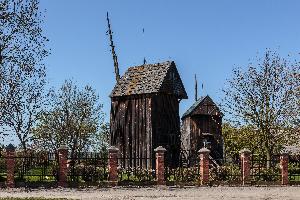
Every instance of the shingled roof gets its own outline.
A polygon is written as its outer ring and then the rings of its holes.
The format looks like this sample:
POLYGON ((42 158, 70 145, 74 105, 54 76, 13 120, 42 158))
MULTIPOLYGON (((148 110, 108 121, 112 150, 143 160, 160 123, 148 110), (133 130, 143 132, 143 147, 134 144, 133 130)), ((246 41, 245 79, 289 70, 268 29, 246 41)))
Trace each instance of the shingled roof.
POLYGON ((110 96, 111 97, 116 97, 133 95, 144 94, 160 93, 173 94, 182 99, 188 99, 187 94, 175 64, 173 61, 165 61, 167 62, 152 64, 147 64, 128 68, 128 69, 115 86, 110 96))
MULTIPOLYGON (((207 95, 208 96, 203 96, 198 99, 187 111, 183 114, 182 119, 188 116, 193 114, 196 109, 201 106, 202 106, 205 101, 206 100, 207 100, 212 103, 212 105, 216 106, 215 107, 214 111, 216 108, 219 112, 219 108, 217 106, 209 96, 207 95)), ((223 113, 219 113, 222 115, 223 115, 223 113)))
POLYGON ((189 115, 202 103, 206 96, 201 96, 187 111, 183 114, 182 118, 183 118, 189 115))

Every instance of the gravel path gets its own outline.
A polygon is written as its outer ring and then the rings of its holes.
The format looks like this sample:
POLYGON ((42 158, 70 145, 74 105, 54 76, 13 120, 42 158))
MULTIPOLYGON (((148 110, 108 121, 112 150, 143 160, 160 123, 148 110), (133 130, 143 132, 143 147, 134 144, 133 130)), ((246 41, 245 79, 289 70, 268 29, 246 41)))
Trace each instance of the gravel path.
POLYGON ((80 189, 57 189, 45 190, 41 189, 37 190, 26 191, 22 189, 0 190, 0 197, 37 197, 60 198, 80 199, 121 200, 141 199, 146 200, 160 199, 167 200, 171 199, 182 200, 193 199, 216 200, 230 200, 234 199, 239 200, 300 200, 300 187, 211 187, 199 187, 183 188, 161 187, 153 187, 151 188, 107 188, 97 189, 93 188, 78 190, 80 189))

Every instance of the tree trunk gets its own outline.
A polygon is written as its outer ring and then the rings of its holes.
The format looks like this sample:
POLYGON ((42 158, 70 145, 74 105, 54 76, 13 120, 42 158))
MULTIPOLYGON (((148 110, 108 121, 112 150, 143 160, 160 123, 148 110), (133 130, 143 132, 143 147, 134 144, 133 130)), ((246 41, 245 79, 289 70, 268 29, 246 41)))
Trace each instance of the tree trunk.
POLYGON ((267 160, 266 164, 267 166, 266 165, 267 169, 270 169, 271 165, 271 153, 269 149, 267 149, 266 152, 266 156, 267 160))
POLYGON ((21 145, 25 154, 27 153, 26 141, 21 139, 21 135, 19 138, 20 139, 21 145))
POLYGON ((267 169, 270 169, 271 165, 271 155, 269 151, 267 149, 267 169))

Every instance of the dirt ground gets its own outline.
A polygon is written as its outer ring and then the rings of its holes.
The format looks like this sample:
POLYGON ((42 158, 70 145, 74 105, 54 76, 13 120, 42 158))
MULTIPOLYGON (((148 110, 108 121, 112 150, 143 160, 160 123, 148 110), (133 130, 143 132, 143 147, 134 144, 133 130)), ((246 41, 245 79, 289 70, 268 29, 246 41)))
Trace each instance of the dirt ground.
POLYGON ((42 190, 44 189, 28 190, 22 189, 0 190, 0 197, 36 197, 59 198, 81 199, 118 200, 127 200, 136 199, 151 200, 155 199, 160 200, 160 199, 167 200, 171 199, 182 200, 193 199, 216 200, 233 200, 231 199, 240 200, 300 200, 300 187, 293 187, 288 187, 193 187, 185 188, 163 187, 139 188, 106 188, 98 189, 94 188, 84 189, 52 189, 42 190))

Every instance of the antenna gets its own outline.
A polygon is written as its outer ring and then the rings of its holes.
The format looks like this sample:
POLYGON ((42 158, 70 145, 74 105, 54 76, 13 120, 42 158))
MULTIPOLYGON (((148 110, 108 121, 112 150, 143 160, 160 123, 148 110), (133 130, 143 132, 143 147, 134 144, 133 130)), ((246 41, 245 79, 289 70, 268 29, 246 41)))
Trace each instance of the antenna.
POLYGON ((114 65, 115 74, 116 78, 116 80, 118 83, 120 79, 119 68, 118 63, 117 56, 115 52, 115 47, 113 41, 112 33, 109 17, 108 13, 107 11, 107 15, 108 31, 110 41, 110 45, 113 59, 114 65))
POLYGON ((197 77, 195 73, 195 101, 199 100, 198 99, 198 88, 197 77))

